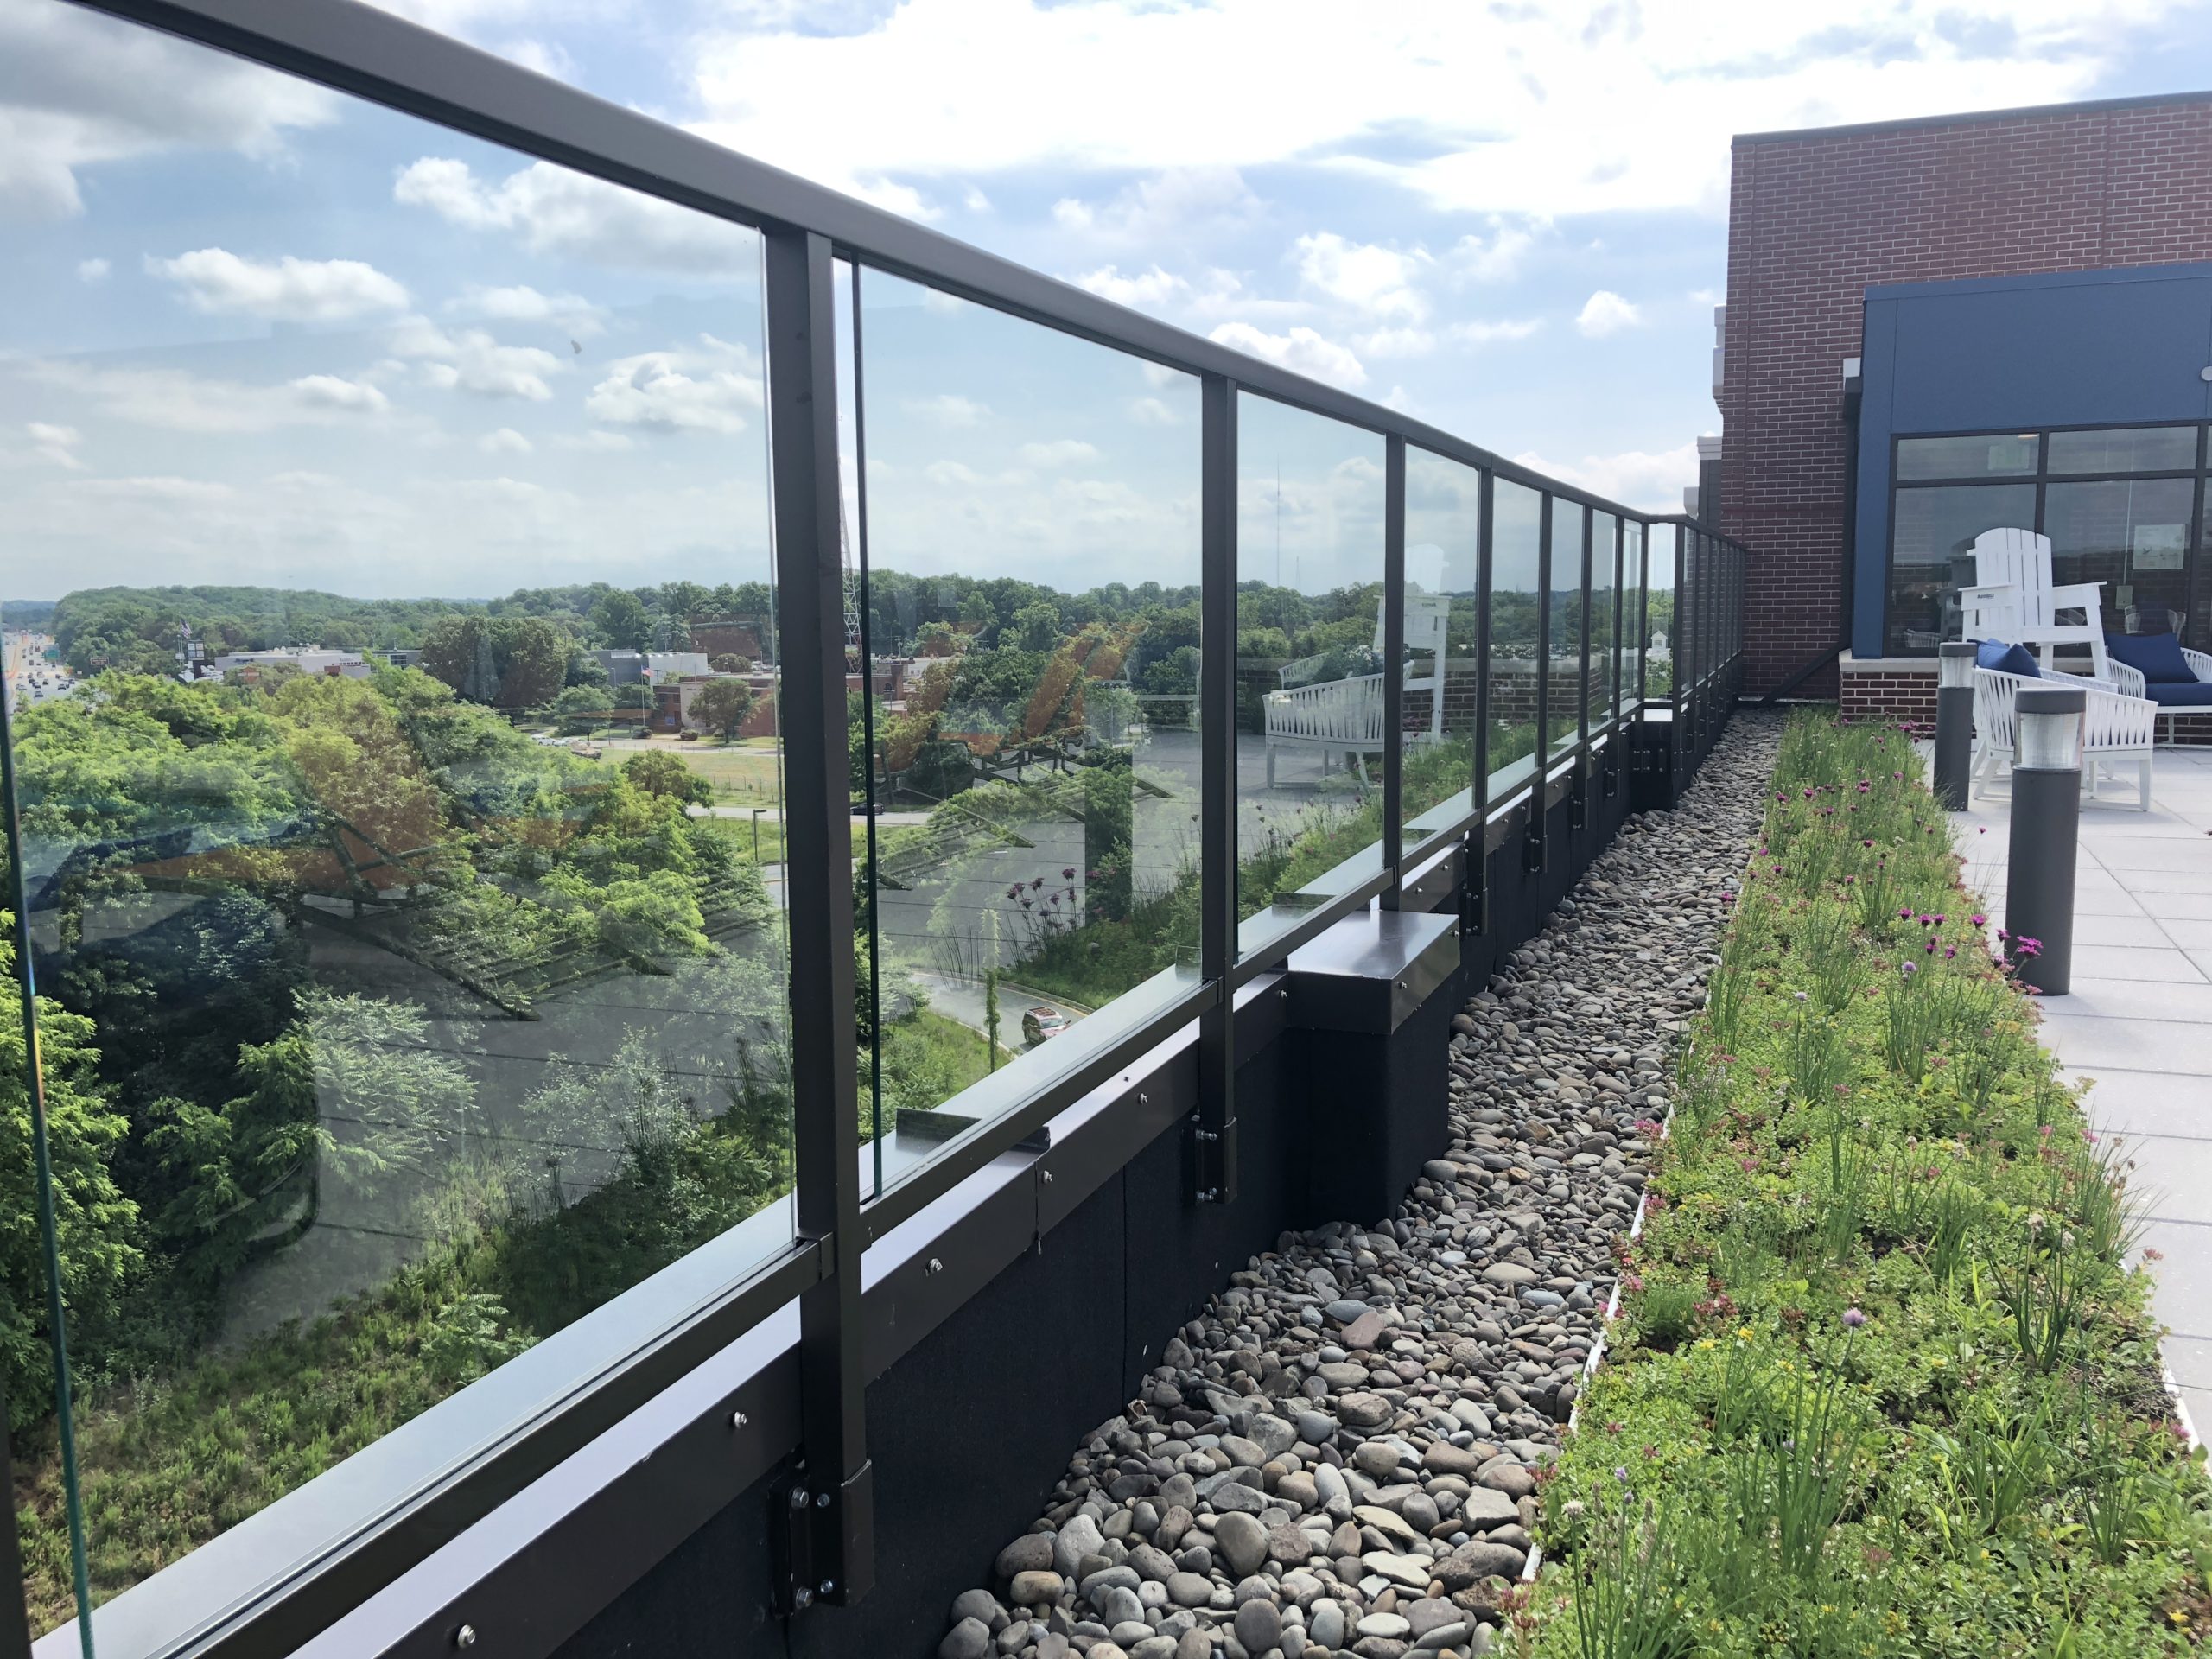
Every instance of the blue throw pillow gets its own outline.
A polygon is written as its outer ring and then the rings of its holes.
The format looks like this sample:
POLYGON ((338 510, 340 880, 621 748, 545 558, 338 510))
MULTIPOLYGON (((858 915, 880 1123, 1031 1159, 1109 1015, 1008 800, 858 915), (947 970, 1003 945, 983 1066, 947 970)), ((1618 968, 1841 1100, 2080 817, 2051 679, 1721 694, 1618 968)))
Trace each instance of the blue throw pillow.
POLYGON ((2041 677, 2041 670, 2034 656, 2024 645, 1998 641, 1981 641, 1977 644, 1976 664, 1979 668, 2033 678, 2041 677))
POLYGON ((2192 683, 2184 685, 2168 683, 2145 683, 2149 699, 2163 708, 2212 708, 2212 683, 2192 683))
POLYGON ((2107 652, 2114 659, 2141 672, 2148 684, 2187 684, 2196 683, 2196 677, 2183 657, 2178 639, 2170 632, 2132 635, 2106 633, 2107 652))

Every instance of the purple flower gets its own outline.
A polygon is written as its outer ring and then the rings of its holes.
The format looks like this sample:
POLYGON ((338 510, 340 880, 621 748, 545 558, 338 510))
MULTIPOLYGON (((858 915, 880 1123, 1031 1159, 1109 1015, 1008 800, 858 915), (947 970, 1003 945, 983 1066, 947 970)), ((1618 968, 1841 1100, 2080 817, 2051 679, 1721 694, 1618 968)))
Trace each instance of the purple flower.
POLYGON ((1864 1325, 1866 1317, 1861 1310, 1854 1306, 1847 1310, 1841 1318, 1846 1327, 1855 1329, 1864 1325))
POLYGON ((1616 1478, 1624 1485, 1630 1479, 1629 1472, 1624 1465, 1616 1465, 1613 1471, 1616 1478))
POLYGON ((1978 912, 1969 918, 1971 925, 1978 928, 1985 926, 1988 918, 1985 914, 1978 912))

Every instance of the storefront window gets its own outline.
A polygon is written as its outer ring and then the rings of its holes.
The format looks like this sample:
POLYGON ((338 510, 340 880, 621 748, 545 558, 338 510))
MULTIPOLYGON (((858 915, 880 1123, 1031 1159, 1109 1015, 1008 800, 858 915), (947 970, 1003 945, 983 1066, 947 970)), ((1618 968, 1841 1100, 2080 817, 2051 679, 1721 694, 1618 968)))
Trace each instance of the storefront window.
POLYGON ((2202 536, 2191 531, 2202 491, 2202 426, 2181 424, 1992 435, 1948 435, 1899 439, 1896 445, 1885 654, 1927 656, 1941 640, 1959 636, 1958 588, 1974 582, 1973 543, 1983 531, 2001 526, 2033 530, 2050 538, 2055 584, 2101 583, 2101 624, 2113 632, 2177 632, 2193 646, 2212 637, 2212 593, 2197 594, 2198 617, 2190 615, 2202 536))
POLYGON ((2108 631, 2142 633, 2184 631, 2188 598, 2187 550, 2195 481, 2184 478, 2050 484, 2045 503, 2046 532, 2052 540, 2054 581, 2057 583, 2100 582, 2103 623, 2108 631))

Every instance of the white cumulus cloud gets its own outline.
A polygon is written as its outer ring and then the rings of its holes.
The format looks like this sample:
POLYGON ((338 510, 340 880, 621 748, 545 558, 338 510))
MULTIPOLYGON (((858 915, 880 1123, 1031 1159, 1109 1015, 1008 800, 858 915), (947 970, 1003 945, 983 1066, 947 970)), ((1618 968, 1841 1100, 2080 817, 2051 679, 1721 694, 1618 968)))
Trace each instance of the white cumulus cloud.
POLYGON ((111 273, 111 262, 105 257, 91 257, 79 262, 76 269, 79 280, 90 283, 104 281, 111 273))
POLYGON ((514 397, 533 402, 548 402, 553 394, 547 378, 564 370, 563 359, 540 347, 505 345, 486 331, 472 329, 449 332, 419 316, 407 318, 396 327, 388 343, 396 356, 417 360, 419 377, 427 385, 490 397, 514 397))
POLYGON ((1699 473, 1695 440, 1662 452, 1629 450, 1605 455, 1586 454, 1575 463, 1550 460, 1531 450, 1513 457, 1518 463, 1636 509, 1660 512, 1681 512, 1683 489, 1696 483, 1699 473))
POLYGON ((143 264, 149 274, 177 286, 194 309, 207 314, 242 314, 270 320, 300 322, 338 322, 406 308, 409 297, 403 284, 365 262, 347 259, 313 260, 285 256, 272 263, 245 258, 219 247, 207 247, 167 258, 148 255, 143 264))
POLYGON ((692 430, 733 434, 747 429, 746 412, 761 408, 763 387, 758 366, 742 348, 708 335, 683 349, 639 353, 613 363, 585 401, 593 417, 613 425, 635 425, 667 431, 692 430))
POLYGON ((1610 290, 1600 289, 1592 294, 1575 320, 1579 331, 1586 338, 1599 339, 1641 324, 1643 318, 1639 307, 1610 290))
POLYGON ((380 414, 389 408, 389 397, 374 384, 326 374, 315 374, 297 378, 289 384, 302 404, 308 407, 380 414))
POLYGON ((282 158, 290 133, 334 122, 341 106, 337 95, 296 79, 78 8, 9 0, 0 6, 0 222, 72 218, 86 211, 79 174, 88 167, 189 149, 224 150, 271 162, 282 158))
POLYGON ((97 365, 67 359, 42 359, 19 365, 17 372, 31 384, 80 401, 93 411, 132 423, 177 432, 225 435, 255 434, 301 424, 325 425, 381 415, 389 408, 385 395, 372 385, 321 373, 277 385, 258 385, 199 375, 172 368, 97 365))
POLYGON ((535 446, 528 437, 512 428, 501 427, 482 435, 478 441, 477 448, 487 454, 527 454, 534 453, 535 446))
POLYGON ((1363 385, 1368 378, 1362 362, 1350 349, 1329 340, 1310 327, 1294 326, 1283 334, 1270 334, 1249 322, 1231 321, 1217 326, 1209 336, 1217 343, 1292 371, 1349 388, 1363 385))
POLYGON ((728 272, 739 268, 754 245, 752 232, 728 222, 545 162, 537 162, 496 181, 480 177, 465 161, 424 156, 401 170, 393 187, 396 201, 428 210, 450 223, 474 230, 513 232, 533 253, 593 260, 616 265, 696 272, 728 272))
POLYGON ((910 412, 938 427, 950 429, 969 428, 978 425, 991 414, 987 405, 956 394, 940 394, 930 397, 908 400, 906 406, 910 412))
POLYGON ((548 295, 529 285, 487 286, 472 284, 459 296, 448 302, 443 308, 451 315, 490 321, 556 324, 578 339, 589 339, 604 331, 604 312, 584 297, 575 294, 548 295))
POLYGON ((1420 250, 1409 253, 1378 245, 1351 242, 1335 232, 1320 232, 1300 237, 1293 248, 1300 280, 1305 286, 1370 316, 1417 322, 1426 315, 1428 305, 1415 284, 1432 260, 1420 250))

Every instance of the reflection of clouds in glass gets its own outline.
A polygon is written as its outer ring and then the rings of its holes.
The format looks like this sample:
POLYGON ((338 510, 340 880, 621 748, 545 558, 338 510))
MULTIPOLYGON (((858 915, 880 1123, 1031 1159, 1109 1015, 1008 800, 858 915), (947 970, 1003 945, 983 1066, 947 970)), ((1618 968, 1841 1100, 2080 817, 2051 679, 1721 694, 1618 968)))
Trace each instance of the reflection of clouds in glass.
POLYGON ((340 101, 322 88, 52 0, 0 0, 0 220, 70 219, 85 213, 79 169, 181 148, 213 149, 270 159, 283 152, 288 132, 327 124, 336 118, 340 101))
POLYGON ((1382 441, 1379 436, 1247 393, 1241 398, 1238 415, 1240 575, 1315 594, 1336 588, 1380 580, 1383 497, 1382 441))

